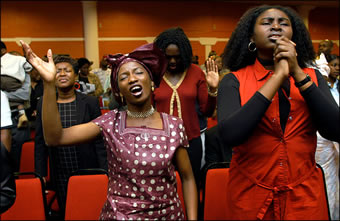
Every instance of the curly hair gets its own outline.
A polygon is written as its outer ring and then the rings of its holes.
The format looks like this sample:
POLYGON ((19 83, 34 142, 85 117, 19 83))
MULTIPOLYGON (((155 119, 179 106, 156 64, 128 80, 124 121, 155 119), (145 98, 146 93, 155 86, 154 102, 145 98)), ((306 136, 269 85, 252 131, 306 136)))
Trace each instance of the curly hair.
POLYGON ((78 70, 79 70, 77 62, 72 58, 69 56, 62 55, 58 55, 53 59, 55 64, 61 63, 64 62, 71 64, 71 65, 73 69, 75 74, 78 74, 78 70))
POLYGON ((224 67, 234 71, 252 64, 254 64, 256 57, 256 53, 251 52, 248 50, 248 46, 250 39, 253 35, 254 31, 254 27, 257 19, 263 12, 269 9, 277 9, 285 13, 289 18, 291 22, 292 26, 293 35, 291 40, 296 43, 296 51, 298 55, 297 59, 300 67, 303 68, 313 64, 314 60, 316 56, 309 33, 303 21, 297 13, 292 9, 288 7, 284 7, 279 5, 262 5, 257 7, 252 8, 245 12, 238 22, 237 26, 233 32, 224 50, 223 63, 224 67))
POLYGON ((174 27, 176 28, 171 28, 164 31, 157 36, 154 42, 155 42, 156 46, 165 52, 165 50, 170 44, 174 44, 177 45, 180 51, 181 60, 182 60, 184 67, 184 68, 188 68, 190 66, 192 59, 193 54, 192 53, 192 48, 190 42, 188 38, 181 27, 174 27))

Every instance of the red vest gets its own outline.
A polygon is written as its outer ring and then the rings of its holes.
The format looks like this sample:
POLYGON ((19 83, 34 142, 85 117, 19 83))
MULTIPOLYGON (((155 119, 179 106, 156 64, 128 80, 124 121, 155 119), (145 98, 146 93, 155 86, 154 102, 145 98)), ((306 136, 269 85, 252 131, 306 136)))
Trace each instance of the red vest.
MULTIPOLYGON (((228 207, 230 219, 285 219, 301 220, 306 219, 327 219, 328 215, 322 172, 316 168, 315 160, 316 140, 316 129, 313 124, 307 105, 294 83, 294 79, 290 76, 290 97, 288 97, 291 107, 284 134, 280 125, 278 92, 274 97, 266 112, 250 137, 242 145, 235 147, 231 164, 228 191, 229 203, 228 207)), ((265 69, 256 59, 255 64, 248 66, 233 73, 240 83, 239 92, 242 106, 255 94, 271 76, 273 72, 265 69)), ((317 85, 317 78, 313 69, 307 68, 302 70, 310 76, 317 85)))

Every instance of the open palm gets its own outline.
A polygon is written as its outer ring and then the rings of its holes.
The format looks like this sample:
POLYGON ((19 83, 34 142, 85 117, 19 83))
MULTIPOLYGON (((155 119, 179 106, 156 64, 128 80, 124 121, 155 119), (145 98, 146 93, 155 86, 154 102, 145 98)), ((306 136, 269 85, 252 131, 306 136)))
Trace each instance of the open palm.
POLYGON ((209 58, 206 62, 206 80, 210 88, 216 88, 218 87, 219 79, 218 68, 213 59, 209 58))
POLYGON ((56 70, 54 62, 53 63, 52 52, 50 48, 47 53, 48 62, 45 62, 34 53, 31 48, 28 44, 21 40, 20 41, 26 56, 26 58, 29 62, 39 73, 42 78, 45 82, 52 82, 55 80, 56 70))

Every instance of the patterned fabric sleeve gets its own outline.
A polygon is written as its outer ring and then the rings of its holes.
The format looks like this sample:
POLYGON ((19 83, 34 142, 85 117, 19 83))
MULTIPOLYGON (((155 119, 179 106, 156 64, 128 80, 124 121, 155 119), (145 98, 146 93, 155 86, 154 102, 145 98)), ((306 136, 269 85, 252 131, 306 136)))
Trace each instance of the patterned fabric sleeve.
POLYGON ((179 135, 179 145, 177 146, 180 146, 188 148, 189 146, 188 138, 187 137, 184 126, 182 119, 178 118, 177 117, 178 121, 177 119, 178 124, 177 127, 177 131, 179 135))
POLYGON ((94 123, 99 126, 101 130, 104 128, 105 122, 110 119, 112 120, 110 121, 115 121, 116 115, 117 117, 118 109, 114 109, 114 110, 108 112, 98 117, 91 121, 94 123))

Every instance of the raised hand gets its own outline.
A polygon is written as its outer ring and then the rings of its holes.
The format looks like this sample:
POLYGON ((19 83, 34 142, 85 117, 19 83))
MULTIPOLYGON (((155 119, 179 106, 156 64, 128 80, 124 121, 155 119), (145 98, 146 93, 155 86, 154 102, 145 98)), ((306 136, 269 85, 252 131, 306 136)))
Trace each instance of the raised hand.
POLYGON ((219 77, 218 68, 213 59, 209 58, 206 62, 206 80, 210 89, 216 89, 218 86, 219 81, 219 77))
POLYGON ((53 63, 52 52, 50 48, 47 52, 47 54, 48 62, 45 62, 34 53, 29 45, 24 42, 25 41, 20 40, 20 42, 23 48, 26 58, 33 67, 37 70, 44 81, 49 83, 54 82, 56 73, 56 70, 54 62, 53 63))

